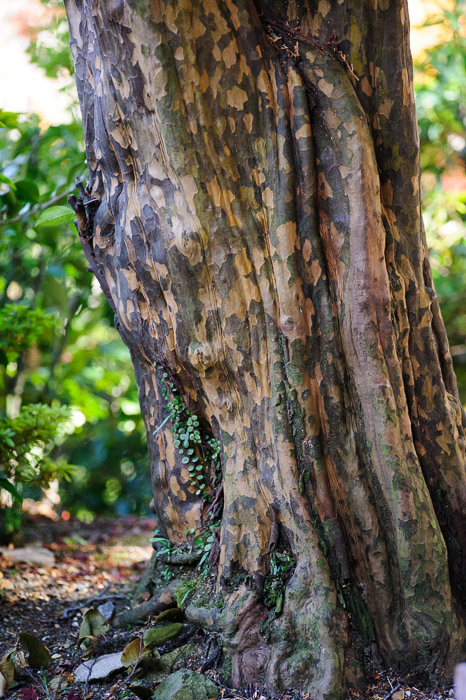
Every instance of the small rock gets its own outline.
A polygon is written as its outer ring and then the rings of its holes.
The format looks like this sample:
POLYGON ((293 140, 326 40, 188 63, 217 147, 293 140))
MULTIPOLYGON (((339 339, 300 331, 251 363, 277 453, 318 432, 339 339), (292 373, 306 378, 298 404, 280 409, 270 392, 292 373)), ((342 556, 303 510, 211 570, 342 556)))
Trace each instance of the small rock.
POLYGON ((7 549, 1 548, 0 551, 4 557, 14 562, 20 563, 24 563, 39 567, 53 567, 55 564, 55 557, 53 552, 41 547, 25 547, 27 548, 7 549))
POLYGON ((456 690, 455 696, 457 700, 466 700, 466 663, 460 663, 455 668, 454 678, 455 692, 456 690))
POLYGON ((402 689, 401 689, 392 694, 392 696, 391 696, 393 700, 404 700, 405 696, 405 691, 402 689))
POLYGON ((116 671, 123 669, 124 667, 121 661, 121 652, 116 652, 118 653, 107 654, 95 659, 90 660, 80 664, 75 671, 75 680, 82 682, 97 680, 106 678, 116 671))
POLYGON ((153 700, 209 700, 219 698, 219 690, 211 680, 204 676, 188 669, 182 669, 168 676, 158 687, 152 696, 153 700))
POLYGON ((114 612, 115 607, 113 603, 109 601, 99 606, 98 606, 97 610, 99 611, 106 621, 110 620, 114 612))

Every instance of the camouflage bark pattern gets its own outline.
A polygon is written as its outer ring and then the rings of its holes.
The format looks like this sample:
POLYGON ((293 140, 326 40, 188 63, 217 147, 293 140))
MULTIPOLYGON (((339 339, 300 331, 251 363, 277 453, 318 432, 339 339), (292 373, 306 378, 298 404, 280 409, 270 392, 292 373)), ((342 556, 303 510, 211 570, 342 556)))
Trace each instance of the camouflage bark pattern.
POLYGON ((435 673, 461 654, 466 583, 466 494, 463 417, 444 328, 432 282, 420 210, 419 149, 413 97, 407 8, 404 0, 283 0, 72 0, 66 0, 90 173, 89 197, 100 199, 92 230, 92 253, 115 305, 117 325, 133 357, 149 444, 154 486, 153 508, 172 543, 182 542, 187 528, 202 529, 207 512, 174 448, 170 422, 155 433, 167 414, 161 394, 161 371, 169 376, 206 428, 221 442, 224 498, 217 580, 228 602, 222 614, 188 609, 201 625, 223 630, 232 655, 234 684, 262 680, 273 690, 297 687, 317 698, 337 698, 358 671, 359 658, 378 649, 385 663, 408 669, 418 664, 435 673), (291 552, 297 566, 287 585, 283 610, 264 637, 262 591, 274 547, 291 552))

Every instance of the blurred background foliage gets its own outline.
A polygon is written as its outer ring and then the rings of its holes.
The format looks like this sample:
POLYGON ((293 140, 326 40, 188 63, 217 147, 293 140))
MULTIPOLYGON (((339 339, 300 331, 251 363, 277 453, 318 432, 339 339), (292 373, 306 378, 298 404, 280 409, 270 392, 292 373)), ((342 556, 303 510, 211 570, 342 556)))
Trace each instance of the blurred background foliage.
MULTIPOLYGON (((70 94, 69 124, 45 127, 36 115, 0 112, 0 494, 0 537, 7 538, 20 524, 22 498, 42 500, 41 508, 52 508, 66 518, 72 515, 89 522, 97 515, 147 514, 151 491, 146 444, 129 353, 114 328, 112 314, 94 278, 87 270, 70 211, 49 206, 63 207, 77 177, 85 177, 84 146, 73 81, 66 20, 61 0, 43 0, 46 21, 30 29, 30 57, 51 80, 59 78, 61 88, 70 94)), ((422 180, 425 222, 436 286, 451 343, 462 399, 466 401, 466 78, 466 41, 465 0, 457 1, 428 22, 441 24, 442 43, 424 52, 415 64, 415 84, 422 154, 422 180)))
POLYGON ((423 196, 423 213, 435 284, 447 329, 456 370, 461 398, 466 403, 466 143, 466 2, 457 0, 447 9, 430 18, 426 24, 441 26, 442 41, 428 50, 415 63, 415 89, 421 148, 421 177, 423 196))
POLYGON ((62 89, 70 91, 70 120, 66 125, 44 127, 37 116, 0 112, 0 484, 4 508, 0 506, 0 538, 6 538, 19 527, 23 499, 43 499, 42 510, 47 513, 52 508, 90 522, 96 515, 147 514, 151 493, 147 451, 130 355, 114 327, 112 314, 93 276, 87 270, 87 263, 72 222, 74 215, 67 205, 66 196, 74 190, 74 179, 86 175, 85 155, 80 116, 76 104, 67 28, 62 2, 44 2, 48 12, 46 26, 31 29, 30 57, 50 78, 61 77, 62 89), (54 477, 62 476, 58 490, 54 477))

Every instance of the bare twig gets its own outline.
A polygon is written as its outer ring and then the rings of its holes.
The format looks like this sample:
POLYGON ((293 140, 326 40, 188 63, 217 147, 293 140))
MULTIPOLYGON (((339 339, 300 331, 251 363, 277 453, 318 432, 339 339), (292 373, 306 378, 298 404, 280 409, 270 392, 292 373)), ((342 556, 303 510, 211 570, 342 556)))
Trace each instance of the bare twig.
POLYGON ((230 688, 219 681, 212 678, 210 678, 214 684, 218 686, 223 689, 227 690, 230 694, 234 692, 235 700, 249 700, 248 698, 242 695, 238 694, 238 692, 234 689, 230 688))
MULTIPOLYGON (((98 659, 97 655, 92 661, 88 667, 88 673, 85 682, 83 692, 83 698, 85 698, 87 694, 87 688, 91 677, 92 671, 98 659)), ((97 652, 97 649, 94 651, 97 652)))
POLYGON ((93 603, 111 599, 124 599, 128 596, 121 594, 107 594, 107 592, 111 587, 112 584, 109 584, 101 593, 86 600, 79 604, 66 609, 63 613, 61 617, 66 620, 72 617, 75 613, 79 611, 84 607, 93 603))
POLYGON ((34 207, 29 211, 23 214, 15 216, 10 219, 4 221, 0 221, 0 227, 4 227, 24 220, 45 209, 71 194, 75 188, 74 185, 72 188, 54 197, 48 201, 42 204, 38 205, 34 207))
POLYGON ((129 683, 138 668, 140 661, 142 657, 142 651, 144 647, 144 642, 143 644, 145 630, 146 631, 151 623, 149 619, 141 630, 141 634, 139 638, 139 649, 137 658, 131 671, 129 675, 117 684, 113 690, 115 691, 120 689, 129 683))
POLYGON ((383 699, 384 700, 389 700, 390 697, 401 687, 401 683, 398 683, 397 685, 392 688, 388 694, 387 693, 383 699))
POLYGON ((19 664, 22 670, 26 672, 33 681, 39 685, 41 689, 49 700, 54 700, 53 696, 51 695, 46 686, 38 674, 33 673, 29 666, 24 664, 21 658, 21 654, 16 656, 16 660, 19 664))

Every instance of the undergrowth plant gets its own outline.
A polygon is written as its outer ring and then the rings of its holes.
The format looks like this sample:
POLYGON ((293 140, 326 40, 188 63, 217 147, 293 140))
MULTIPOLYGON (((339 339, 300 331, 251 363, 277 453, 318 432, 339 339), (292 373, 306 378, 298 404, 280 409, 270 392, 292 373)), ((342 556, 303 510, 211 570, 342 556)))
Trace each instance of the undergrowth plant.
POLYGON ((292 557, 285 553, 275 552, 271 555, 270 562, 270 570, 265 579, 264 586, 263 601, 265 606, 270 609, 274 609, 275 615, 280 615, 282 608, 286 584, 291 577, 295 567, 296 563, 292 557))
POLYGON ((26 352, 36 347, 39 342, 47 342, 48 335, 56 324, 56 318, 42 310, 19 303, 13 304, 7 303, 0 307, 0 526, 5 538, 20 526, 21 514, 20 508, 23 498, 22 490, 25 485, 46 488, 53 479, 64 477, 69 479, 74 469, 65 460, 56 458, 53 454, 53 449, 69 417, 68 409, 58 404, 30 403, 22 405, 14 383, 9 380, 16 376, 18 363, 26 352))

